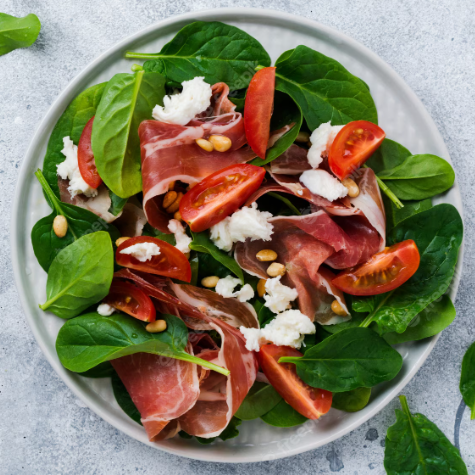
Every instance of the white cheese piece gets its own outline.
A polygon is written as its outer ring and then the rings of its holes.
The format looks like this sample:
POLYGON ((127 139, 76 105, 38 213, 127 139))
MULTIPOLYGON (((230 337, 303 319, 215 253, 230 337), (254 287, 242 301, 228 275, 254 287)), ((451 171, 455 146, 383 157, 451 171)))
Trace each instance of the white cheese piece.
POLYGON ((111 306, 106 303, 101 303, 98 307, 96 312, 103 316, 109 316, 113 314, 116 310, 115 308, 111 306))
POLYGON ((298 296, 297 290, 284 285, 280 282, 281 276, 278 277, 267 279, 265 285, 266 294, 264 296, 265 304, 272 312, 277 313, 283 312, 291 307, 290 302, 294 301, 298 296))
POLYGON ((300 177, 300 182, 308 188, 313 193, 332 201, 345 197, 348 193, 347 188, 336 178, 326 171, 321 169, 314 170, 308 170, 302 173, 300 177))
POLYGON ((83 179, 80 173, 78 165, 78 149, 69 136, 63 138, 64 148, 60 151, 66 158, 63 162, 57 165, 57 174, 64 180, 69 179, 69 183, 68 190, 72 198, 79 194, 83 194, 89 197, 95 197, 98 193, 97 189, 91 188, 83 179))
POLYGON ((160 250, 159 246, 154 243, 146 242, 141 242, 128 247, 120 251, 121 254, 125 254, 130 255, 134 257, 141 262, 145 262, 152 259, 152 257, 156 256, 160 254, 160 250))
POLYGON ((220 279, 216 285, 215 290, 218 294, 226 298, 236 297, 240 302, 245 302, 250 299, 254 297, 254 291, 250 285, 251 284, 246 284, 239 290, 235 292, 234 290, 236 286, 240 285, 241 283, 240 279, 231 276, 227 276, 227 277, 220 279))
POLYGON ((265 344, 265 340, 262 336, 260 329, 252 328, 247 328, 241 325, 240 332, 244 335, 246 342, 246 349, 249 351, 254 351, 259 352, 261 344, 265 344))
POLYGON ((190 252, 189 244, 192 242, 192 239, 187 235, 183 226, 180 221, 176 220, 177 219, 173 219, 169 221, 168 228, 170 232, 174 233, 176 243, 175 247, 184 254, 190 252))
POLYGON ((257 209, 257 203, 253 202, 251 207, 244 207, 214 226, 210 227, 210 237, 216 246, 225 251, 230 251, 234 242, 243 242, 247 239, 269 241, 273 232, 273 225, 267 221, 273 215, 268 212, 262 212, 257 209))
POLYGON ((182 82, 183 89, 181 93, 163 97, 164 106, 156 105, 153 110, 152 115, 155 119, 163 122, 181 125, 185 125, 198 114, 206 110, 211 105, 212 90, 210 85, 204 82, 204 77, 195 77, 194 79, 182 82))
POLYGON ((344 126, 332 126, 330 121, 320 125, 318 128, 314 130, 310 137, 311 146, 308 152, 307 159, 312 168, 318 168, 323 159, 321 155, 325 152, 328 152, 336 136, 344 126))

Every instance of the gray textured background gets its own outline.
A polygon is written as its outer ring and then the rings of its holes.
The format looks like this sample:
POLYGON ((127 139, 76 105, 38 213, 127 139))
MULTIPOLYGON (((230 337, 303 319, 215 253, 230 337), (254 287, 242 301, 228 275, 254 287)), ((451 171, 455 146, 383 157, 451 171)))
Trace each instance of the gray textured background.
POLYGON ((466 226, 464 271, 456 304, 458 316, 454 324, 444 332, 431 356, 404 391, 412 409, 429 416, 453 442, 460 426, 459 444, 470 473, 475 473, 475 422, 470 423, 468 411, 462 412, 458 381, 462 356, 475 337, 475 325, 472 315, 475 281, 473 269, 474 190, 475 170, 472 164, 475 146, 475 3, 471 0, 411 0, 384 2, 379 0, 285 1, 209 1, 91 0, 1 0, 0 11, 19 16, 32 12, 37 14, 43 25, 38 42, 29 49, 16 51, 0 58, 0 215, 4 219, 0 231, 0 325, 0 474, 111 474, 270 473, 306 473, 354 475, 383 474, 384 439, 387 427, 395 421, 394 409, 400 405, 395 399, 379 414, 355 431, 332 444, 296 457, 258 464, 228 465, 197 462, 162 453, 127 437, 99 418, 71 393, 47 363, 26 324, 13 281, 10 259, 9 232, 10 208, 18 173, 25 151, 37 125, 59 93, 88 63, 118 41, 152 23, 177 14, 216 7, 249 6, 278 9, 311 18, 344 32, 376 52, 400 74, 421 99, 434 119, 448 146, 462 191, 466 226))

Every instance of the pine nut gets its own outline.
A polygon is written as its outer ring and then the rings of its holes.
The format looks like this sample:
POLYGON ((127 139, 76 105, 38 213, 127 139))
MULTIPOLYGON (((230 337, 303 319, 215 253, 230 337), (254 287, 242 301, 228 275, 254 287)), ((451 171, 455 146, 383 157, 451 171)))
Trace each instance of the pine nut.
POLYGON ((179 192, 176 197, 175 201, 170 205, 167 208, 166 206, 166 211, 171 214, 173 214, 178 211, 181 200, 183 196, 183 192, 179 192))
POLYGON ((266 292, 265 286, 266 282, 266 279, 260 279, 258 282, 257 286, 257 290, 259 297, 263 297, 266 292))
POLYGON ((121 244, 131 238, 129 237, 121 237, 117 239, 115 243, 118 248, 121 244))
POLYGON ((149 323, 145 328, 147 332, 152 333, 159 333, 165 331, 167 327, 166 321, 164 320, 156 320, 156 321, 149 323))
POLYGON ((360 190, 357 184, 350 178, 344 178, 346 179, 342 180, 342 184, 348 189, 348 195, 350 198, 354 198, 358 196, 360 194, 360 190))
POLYGON ((331 310, 336 314, 340 316, 347 316, 347 313, 342 306, 338 301, 339 300, 334 300, 331 305, 331 310))
POLYGON ((199 147, 208 152, 212 152, 214 150, 214 146, 213 145, 210 141, 203 139, 200 138, 195 140, 196 143, 199 147))
POLYGON ((214 149, 220 152, 224 152, 228 151, 231 147, 232 143, 231 139, 225 136, 219 135, 212 135, 209 137, 209 141, 214 147, 214 149))
POLYGON ((174 213, 174 219, 179 220, 177 221, 182 221, 182 217, 180 211, 178 211, 174 213))
POLYGON ((286 270, 285 266, 279 263, 273 262, 267 269, 267 274, 271 277, 283 276, 286 272, 286 270))
POLYGON ((309 142, 310 136, 311 135, 307 132, 303 131, 299 131, 299 132, 295 140, 295 142, 302 142, 304 143, 309 142))
POLYGON ((215 288, 219 280, 219 277, 217 276, 210 276, 203 278, 201 281, 202 286, 208 288, 215 288))
POLYGON ((68 227, 68 223, 66 219, 63 215, 58 215, 54 218, 53 225, 53 230, 55 234, 58 238, 63 238, 67 233, 68 227))
POLYGON ((266 262, 275 261, 278 257, 276 252, 270 249, 263 249, 256 254, 256 258, 260 261, 262 262, 266 262))
POLYGON ((170 191, 165 194, 162 205, 165 209, 172 205, 172 204, 176 201, 178 193, 174 191, 170 191))

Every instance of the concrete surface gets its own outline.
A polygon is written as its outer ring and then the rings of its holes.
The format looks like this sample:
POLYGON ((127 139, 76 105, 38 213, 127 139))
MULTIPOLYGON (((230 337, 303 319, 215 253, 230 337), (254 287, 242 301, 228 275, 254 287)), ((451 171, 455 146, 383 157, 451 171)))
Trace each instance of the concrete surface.
POLYGON ((226 465, 197 462, 159 452, 130 439, 96 416, 77 399, 56 375, 43 356, 26 324, 13 281, 9 244, 10 209, 19 167, 35 128, 53 101, 72 78, 97 56, 122 38, 166 17, 193 10, 231 6, 251 6, 283 10, 317 20, 348 34, 377 53, 399 73, 420 97, 437 124, 448 146, 462 190, 465 209, 465 266, 456 306, 459 314, 454 324, 444 332, 430 358, 405 390, 412 410, 423 413, 436 422, 449 438, 459 444, 470 473, 475 473, 475 421, 470 423, 468 410, 463 411, 458 385, 461 360, 465 350, 475 338, 475 325, 472 306, 475 299, 475 282, 473 252, 474 210, 475 92, 475 3, 471 0, 430 0, 386 2, 376 0, 290 1, 196 1, 108 0, 104 1, 2 0, 0 10, 18 16, 33 12, 41 19, 43 26, 38 42, 29 49, 16 51, 0 58, 0 214, 4 223, 0 228, 0 432, 0 474, 141 474, 298 473, 355 475, 384 474, 383 451, 386 428, 395 421, 394 409, 400 405, 396 399, 369 422, 338 441, 314 451, 287 459, 251 465, 226 465))

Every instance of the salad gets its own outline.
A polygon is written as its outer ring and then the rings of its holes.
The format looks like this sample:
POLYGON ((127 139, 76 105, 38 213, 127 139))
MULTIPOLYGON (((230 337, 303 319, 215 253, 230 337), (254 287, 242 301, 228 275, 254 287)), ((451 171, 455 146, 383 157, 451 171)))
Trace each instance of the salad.
POLYGON ((279 430, 322 417, 331 410, 355 412, 370 404, 372 387, 396 378, 404 364, 396 344, 432 337, 448 326, 456 314, 447 292, 452 280, 463 235, 463 223, 456 208, 448 204, 433 205, 431 198, 449 190, 456 179, 451 165, 432 154, 412 154, 402 145, 385 137, 369 87, 336 61, 303 45, 282 53, 273 66, 262 44, 240 29, 222 23, 198 21, 185 26, 158 54, 127 52, 126 57, 146 61, 80 93, 65 110, 51 134, 42 170, 35 174, 53 211, 34 225, 31 236, 35 255, 47 275, 46 301, 39 307, 66 320, 56 338, 57 355, 65 368, 88 378, 110 378, 117 404, 143 428, 152 442, 177 436, 196 439, 203 444, 238 436, 241 422, 259 418, 279 430))

